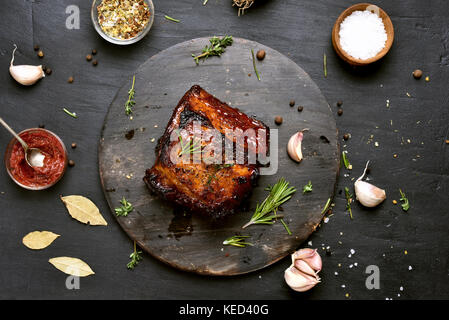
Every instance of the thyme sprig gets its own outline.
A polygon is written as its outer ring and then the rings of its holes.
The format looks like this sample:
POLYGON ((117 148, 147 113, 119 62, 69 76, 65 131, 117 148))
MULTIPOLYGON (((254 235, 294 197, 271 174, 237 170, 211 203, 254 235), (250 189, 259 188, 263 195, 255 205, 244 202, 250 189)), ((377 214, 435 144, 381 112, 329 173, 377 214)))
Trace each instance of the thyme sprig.
POLYGON ((401 203, 402 209, 407 212, 408 211, 410 206, 408 198, 406 198, 406 196, 400 188, 399 191, 401 195, 400 201, 404 203, 401 203))
POLYGON ((249 238, 249 236, 232 236, 223 241, 223 245, 229 245, 237 247, 246 247, 247 245, 252 246, 253 246, 253 244, 248 242, 245 242, 245 239, 249 238))
POLYGON ((210 46, 206 46, 203 50, 201 54, 197 55, 191 54, 194 59, 197 65, 199 64, 199 60, 202 59, 206 59, 211 56, 220 56, 225 52, 225 48, 232 45, 233 41, 233 40, 232 36, 224 36, 224 37, 220 39, 219 37, 214 36, 209 40, 210 44, 210 46))
POLYGON ((135 95, 135 91, 134 87, 135 83, 135 75, 134 75, 131 89, 128 92, 129 96, 127 101, 125 104, 125 112, 127 116, 131 115, 133 111, 132 109, 135 104, 134 95, 135 95))
POLYGON ((136 241, 134 241, 134 250, 129 256, 131 260, 127 265, 127 268, 130 269, 134 269, 134 268, 142 259, 141 255, 143 251, 139 251, 137 250, 136 241))
POLYGON ((279 207, 284 203, 289 200, 296 191, 295 187, 289 187, 289 182, 285 181, 282 177, 273 187, 268 187, 270 192, 269 196, 260 204, 257 204, 255 212, 249 222, 245 224, 242 228, 245 228, 251 225, 256 224, 274 224, 274 220, 282 217, 281 215, 277 215, 276 213, 279 207), (269 214, 273 212, 273 214, 269 214))
POLYGON ((306 183, 306 185, 303 188, 303 194, 310 192, 314 191, 313 190, 313 186, 310 180, 307 185, 306 183))
POLYGON ((119 202, 123 205, 115 209, 115 212, 117 216, 124 216, 126 217, 129 213, 133 211, 133 205, 125 199, 125 197, 123 197, 123 199, 119 202))
POLYGON ((331 202, 331 198, 328 198, 327 202, 326 202, 325 206, 322 211, 321 214, 323 214, 327 212, 330 206, 331 202))
POLYGON ((353 196, 350 192, 348 187, 346 187, 344 188, 345 192, 345 195, 347 203, 346 204, 346 209, 349 213, 350 214, 350 218, 353 219, 352 210, 351 205, 353 200, 353 196))
POLYGON ((194 137, 185 142, 184 141, 181 134, 178 131, 178 139, 180 143, 181 147, 181 152, 177 155, 180 157, 184 154, 190 154, 201 153, 202 151, 202 147, 200 139, 195 139, 194 137))

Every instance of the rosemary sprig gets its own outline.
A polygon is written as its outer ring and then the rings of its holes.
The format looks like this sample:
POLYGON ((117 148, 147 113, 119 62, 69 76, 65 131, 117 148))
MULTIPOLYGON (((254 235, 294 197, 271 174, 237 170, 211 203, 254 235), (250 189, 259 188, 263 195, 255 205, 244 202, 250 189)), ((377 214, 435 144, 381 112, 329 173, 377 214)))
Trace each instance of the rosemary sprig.
POLYGON ((308 184, 306 184, 303 188, 303 194, 310 192, 312 192, 313 188, 311 181, 309 181, 308 184))
POLYGON ((202 147, 199 139, 191 138, 193 139, 188 139, 187 143, 184 143, 184 141, 181 134, 178 131, 178 138, 181 145, 181 150, 179 154, 178 154, 180 158, 183 154, 190 154, 201 153, 202 149, 202 147))
POLYGON ((349 213, 350 214, 350 218, 353 219, 352 210, 351 206, 353 199, 353 195, 350 193, 349 188, 345 187, 344 189, 345 191, 345 195, 347 203, 346 204, 346 209, 349 213))
POLYGON ((253 244, 245 241, 246 238, 249 238, 249 236, 232 236, 223 241, 223 245, 229 245, 239 247, 246 247, 247 245, 252 246, 253 246, 253 244))
POLYGON ((402 209, 407 212, 409 210, 409 206, 410 207, 408 198, 406 198, 406 196, 400 188, 399 191, 401 195, 400 201, 404 203, 401 203, 402 209))
POLYGON ((124 216, 126 217, 129 213, 133 211, 134 208, 133 208, 132 204, 125 199, 125 197, 123 197, 123 199, 119 202, 123 205, 121 207, 115 208, 115 212, 117 216, 124 216))
POLYGON ((352 170, 352 166, 349 161, 347 157, 347 153, 348 153, 347 151, 343 151, 342 154, 342 161, 346 169, 351 170, 352 170))
POLYGON ((273 187, 270 187, 270 194, 261 204, 257 204, 255 212, 252 217, 250 221, 241 228, 245 228, 251 225, 256 224, 274 224, 274 220, 278 218, 282 218, 282 216, 276 214, 277 209, 284 203, 289 200, 296 191, 295 187, 289 187, 289 182, 285 181, 282 177, 273 187), (271 212, 275 213, 270 215, 271 212))
POLYGON ((197 65, 199 64, 199 59, 206 59, 211 56, 220 56, 225 52, 225 48, 232 45, 233 41, 233 40, 232 36, 224 36, 224 37, 220 39, 219 37, 214 36, 209 40, 210 44, 210 46, 206 46, 203 50, 201 54, 197 55, 191 54, 194 59, 197 65))
POLYGON ((141 253, 142 255, 142 251, 137 251, 136 241, 134 241, 134 250, 129 256, 131 260, 127 265, 127 268, 130 269, 134 269, 134 267, 142 260, 141 253))
POLYGON ((173 22, 179 23, 180 21, 180 20, 173 18, 169 16, 165 15, 165 19, 173 22))
POLYGON ((256 66, 256 62, 253 49, 251 49, 252 58, 253 62, 253 66, 257 77, 259 81, 261 80, 256 66))
POLYGON ((125 112, 128 116, 133 112, 132 108, 135 104, 134 95, 135 95, 135 91, 134 87, 135 83, 135 75, 134 75, 131 89, 128 92, 129 96, 127 101, 125 104, 125 112))
POLYGON ((63 107, 63 111, 70 116, 74 118, 77 118, 77 114, 74 112, 70 112, 68 109, 64 108, 63 107))

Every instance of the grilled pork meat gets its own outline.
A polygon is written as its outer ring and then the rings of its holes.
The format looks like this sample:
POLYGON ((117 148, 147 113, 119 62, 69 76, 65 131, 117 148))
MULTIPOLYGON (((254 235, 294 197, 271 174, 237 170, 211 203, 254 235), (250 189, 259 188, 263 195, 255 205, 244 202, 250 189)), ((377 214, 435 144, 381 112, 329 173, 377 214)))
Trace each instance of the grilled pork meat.
POLYGON ((256 161, 257 155, 265 155, 268 148, 268 129, 262 122, 252 118, 218 100, 199 86, 195 85, 184 95, 175 109, 163 135, 159 140, 156 149, 156 162, 152 168, 146 170, 144 180, 149 189, 161 197, 191 211, 206 214, 217 218, 234 212, 250 194, 258 176, 260 164, 256 161), (257 135, 247 135, 242 138, 237 133, 252 131, 247 129, 252 129, 257 135))

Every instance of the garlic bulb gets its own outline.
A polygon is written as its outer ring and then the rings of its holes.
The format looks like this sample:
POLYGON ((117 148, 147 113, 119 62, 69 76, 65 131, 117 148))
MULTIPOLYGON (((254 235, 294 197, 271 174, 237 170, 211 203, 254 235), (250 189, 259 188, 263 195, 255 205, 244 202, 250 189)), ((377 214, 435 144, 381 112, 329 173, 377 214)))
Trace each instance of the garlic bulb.
POLYGON ((284 278, 287 284, 294 290, 299 292, 303 292, 308 290, 312 288, 321 281, 317 274, 321 269, 322 265, 322 261, 319 255, 316 250, 307 248, 305 249, 301 249, 297 251, 291 255, 292 261, 292 265, 284 271, 284 278))
POLYGON ((360 203, 366 207, 375 207, 381 203, 386 199, 386 194, 385 190, 379 188, 373 185, 362 180, 366 173, 368 166, 369 160, 366 165, 365 169, 362 175, 357 180, 354 185, 355 192, 356 198, 360 203))
POLYGON ((291 136, 288 143, 287 147, 287 151, 289 155, 294 161, 298 162, 298 163, 302 161, 303 157, 302 152, 302 148, 303 132, 307 131, 309 129, 302 129, 304 130, 298 132, 291 136))
POLYGON ((9 71, 12 77, 18 82, 23 85, 29 86, 37 82, 37 81, 45 76, 44 72, 41 65, 37 66, 27 65, 16 65, 18 66, 13 65, 15 51, 17 50, 17 46, 14 44, 15 48, 13 51, 9 71))

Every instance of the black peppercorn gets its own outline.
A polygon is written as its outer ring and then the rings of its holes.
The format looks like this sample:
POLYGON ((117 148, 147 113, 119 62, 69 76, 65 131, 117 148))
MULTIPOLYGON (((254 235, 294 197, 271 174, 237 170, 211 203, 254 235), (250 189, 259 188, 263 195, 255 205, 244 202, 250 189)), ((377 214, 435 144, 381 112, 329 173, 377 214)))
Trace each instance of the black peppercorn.
POLYGON ((40 47, 38 45, 34 45, 34 51, 38 51, 40 47))
POLYGON ((416 79, 420 79, 421 78, 423 74, 422 70, 417 69, 417 71, 416 69, 413 73, 413 77, 416 79))
POLYGON ((97 54, 97 50, 96 49, 92 49, 92 55, 96 55, 97 54))
POLYGON ((93 60, 92 59, 92 55, 90 54, 89 54, 86 56, 86 60, 89 61, 93 60))
POLYGON ((45 57, 44 56, 44 54, 42 50, 41 49, 38 53, 38 57, 41 58, 45 57))
POLYGON ((343 138, 346 142, 350 137, 350 135, 348 134, 344 134, 343 137, 343 138))
POLYGON ((69 166, 71 167, 75 166, 75 162, 73 160, 69 160, 68 163, 69 166))
POLYGON ((74 141, 71 145, 71 148, 74 149, 78 146, 77 145, 74 141))
POLYGON ((97 60, 93 60, 92 64, 94 65, 92 66, 97 66, 98 62, 97 60))
POLYGON ((293 107, 295 104, 295 100, 291 100, 289 103, 290 107, 293 107))
POLYGON ((275 119, 275 124, 280 125, 282 124, 283 120, 284 119, 280 116, 276 116, 275 119))
POLYGON ((263 60, 265 58, 266 54, 267 53, 263 50, 259 50, 256 55, 257 59, 259 60, 263 60))
POLYGON ((45 72, 47 75, 51 75, 52 71, 52 69, 50 68, 45 68, 45 72))
POLYGON ((340 110, 339 108, 337 113, 340 117, 343 113, 343 109, 340 108, 340 110))
POLYGON ((332 250, 331 252, 330 248, 326 248, 326 255, 329 256, 332 254, 332 250))
POLYGON ((340 107, 344 104, 343 103, 342 101, 338 101, 337 104, 338 107, 340 107))
POLYGON ((303 110, 303 106, 298 106, 298 112, 302 112, 303 110))
POLYGON ((38 127, 41 128, 45 128, 45 124, 39 124, 38 127))

